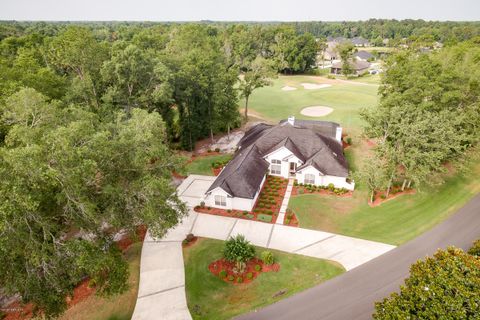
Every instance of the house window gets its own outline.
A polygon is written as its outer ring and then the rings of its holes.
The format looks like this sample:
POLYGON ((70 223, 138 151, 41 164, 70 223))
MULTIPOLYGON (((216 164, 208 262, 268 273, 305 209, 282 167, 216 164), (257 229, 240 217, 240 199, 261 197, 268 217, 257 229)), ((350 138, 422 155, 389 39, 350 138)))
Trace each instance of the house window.
POLYGON ((315 175, 313 174, 305 174, 304 183, 307 184, 315 184, 315 175))
POLYGON ((281 173, 281 162, 282 161, 273 159, 271 162, 271 173, 274 174, 280 175, 281 173))
POLYGON ((219 195, 215 195, 214 200, 215 198, 215 205, 220 206, 226 206, 226 197, 224 196, 219 195))

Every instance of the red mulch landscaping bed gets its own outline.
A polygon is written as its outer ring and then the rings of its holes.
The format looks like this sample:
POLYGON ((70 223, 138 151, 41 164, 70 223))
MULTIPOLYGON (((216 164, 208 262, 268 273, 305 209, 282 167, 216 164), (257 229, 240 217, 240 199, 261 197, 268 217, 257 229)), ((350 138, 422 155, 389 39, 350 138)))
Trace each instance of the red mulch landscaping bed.
POLYGON ((238 284, 244 284, 249 283, 255 279, 260 273, 265 272, 278 272, 280 269, 280 265, 276 263, 269 265, 264 264, 262 260, 254 258, 247 262, 245 271, 241 274, 236 274, 233 270, 235 266, 235 263, 229 262, 223 259, 220 259, 213 262, 208 266, 210 272, 216 276, 220 277, 219 273, 223 270, 226 271, 226 276, 222 278, 223 281, 237 285, 238 284), (260 270, 258 272, 255 268, 256 264, 260 266, 260 270), (251 272, 252 276, 250 279, 246 276, 251 272), (229 276, 233 276, 233 280, 229 280, 229 276), (238 280, 239 278, 243 279, 239 282, 238 280))
POLYGON ((378 206, 385 202, 396 198, 399 196, 409 194, 415 194, 417 190, 413 189, 406 189, 402 192, 400 187, 393 187, 390 192, 389 196, 385 198, 382 198, 382 194, 384 196, 386 193, 386 191, 376 192, 375 193, 373 202, 368 202, 368 204, 372 207, 378 206))
POLYGON ((229 210, 217 208, 202 207, 198 206, 193 209, 198 212, 216 215, 252 220, 270 223, 275 223, 285 194, 288 183, 288 180, 280 177, 267 176, 266 180, 252 211, 250 212, 238 210, 229 210), (271 221, 266 221, 259 218, 260 213, 263 217, 268 216, 272 217, 271 221))
POLYGON ((293 186, 292 191, 292 196, 297 195, 299 195, 298 189, 303 188, 304 192, 303 194, 315 194, 330 195, 334 195, 340 197, 351 197, 353 193, 353 191, 348 191, 345 193, 341 194, 337 194, 327 189, 318 189, 311 191, 306 188, 307 187, 301 186, 293 186))
POLYGON ((296 227, 300 226, 299 225, 299 221, 296 215, 292 212, 289 213, 288 210, 290 209, 287 209, 287 213, 285 215, 284 221, 284 225, 296 227))

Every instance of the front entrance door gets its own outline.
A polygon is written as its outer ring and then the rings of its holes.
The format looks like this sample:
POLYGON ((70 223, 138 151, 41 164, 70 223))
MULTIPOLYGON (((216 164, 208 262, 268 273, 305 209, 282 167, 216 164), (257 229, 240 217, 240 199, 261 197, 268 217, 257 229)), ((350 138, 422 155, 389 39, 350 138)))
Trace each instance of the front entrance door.
POLYGON ((290 162, 290 174, 294 174, 296 170, 296 163, 294 162, 290 162))

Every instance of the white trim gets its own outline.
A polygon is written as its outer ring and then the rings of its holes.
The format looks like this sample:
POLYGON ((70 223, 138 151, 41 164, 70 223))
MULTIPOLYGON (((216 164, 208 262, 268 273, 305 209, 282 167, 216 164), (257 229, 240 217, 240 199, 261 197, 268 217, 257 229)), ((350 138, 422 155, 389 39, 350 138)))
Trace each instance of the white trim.
POLYGON ((207 192, 206 195, 210 195, 210 194, 218 189, 221 190, 226 193, 229 197, 233 198, 233 196, 225 190, 224 189, 220 187, 217 187, 207 192))

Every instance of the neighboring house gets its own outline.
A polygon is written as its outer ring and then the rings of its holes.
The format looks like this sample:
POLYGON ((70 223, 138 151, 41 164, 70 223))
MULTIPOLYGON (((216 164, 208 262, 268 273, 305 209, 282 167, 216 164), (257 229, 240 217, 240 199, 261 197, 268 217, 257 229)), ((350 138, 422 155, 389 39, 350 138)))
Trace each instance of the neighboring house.
POLYGON ((264 183, 267 174, 289 178, 295 178, 300 183, 327 186, 331 184, 338 188, 354 189, 354 183, 347 181, 349 171, 346 159, 343 153, 342 138, 342 128, 336 123, 325 121, 300 120, 291 117, 287 120, 283 120, 277 125, 259 124, 251 128, 239 142, 238 149, 232 160, 227 164, 207 191, 204 200, 206 206, 249 211, 253 208, 264 183))
MULTIPOLYGON (((359 75, 363 74, 367 72, 369 67, 370 67, 370 63, 366 61, 364 61, 355 59, 351 61, 350 62, 355 74, 359 75)), ((334 62, 331 68, 331 73, 334 74, 342 74, 343 62, 334 62)))
POLYGON ((358 60, 364 61, 368 61, 374 59, 374 57, 371 53, 366 51, 360 50, 354 54, 354 57, 358 60))
POLYGON ((325 60, 329 60, 331 61, 340 59, 340 58, 336 49, 336 47, 328 47, 324 52, 323 59, 325 60))
POLYGON ((360 47, 365 47, 370 46, 370 44, 368 40, 362 37, 355 37, 349 40, 355 45, 353 46, 360 47))

